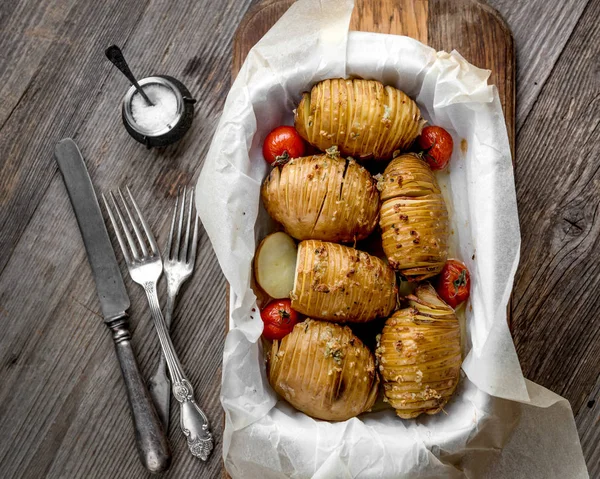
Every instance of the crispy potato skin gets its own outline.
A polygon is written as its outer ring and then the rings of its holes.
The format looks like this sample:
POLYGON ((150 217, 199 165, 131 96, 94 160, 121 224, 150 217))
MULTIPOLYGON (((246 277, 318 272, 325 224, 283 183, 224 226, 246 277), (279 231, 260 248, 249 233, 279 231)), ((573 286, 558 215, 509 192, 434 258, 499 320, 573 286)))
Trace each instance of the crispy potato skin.
POLYGON ((342 421, 356 416, 370 409, 376 400, 379 381, 373 354, 352 332, 348 327, 309 319, 295 326, 292 332, 279 341, 274 341, 268 358, 268 375, 271 386, 295 408, 315 418, 333 421, 342 421))
POLYGON ((310 317, 337 322, 364 322, 389 315, 396 304, 396 280, 394 271, 382 260, 359 250, 337 244, 315 240, 306 240, 299 244, 294 288, 290 296, 293 309, 310 317))
POLYGON ((406 419, 416 417, 423 413, 432 415, 438 413, 448 401, 456 389, 459 379, 461 362, 460 327, 453 309, 441 300, 431 285, 425 284, 418 287, 414 295, 409 296, 410 307, 396 312, 387 320, 378 342, 376 356, 383 382, 386 400, 395 408, 398 416, 406 419))
POLYGON ((384 251, 391 266, 402 273, 409 281, 420 281, 435 275, 441 271, 448 255, 448 235, 449 225, 447 208, 434 175, 428 165, 415 154, 404 154, 392 160, 386 169, 380 184, 382 203, 380 214, 380 225, 382 232, 382 242, 384 251))
POLYGON ((304 93, 295 113, 295 128, 305 140, 323 151, 335 144, 343 155, 363 159, 385 160, 391 158, 394 151, 407 149, 420 133, 425 123, 415 102, 401 91, 373 80, 351 79, 332 79, 322 81, 314 86, 310 93, 304 93))
POLYGON ((379 208, 379 193, 375 181, 367 170, 354 161, 325 155, 317 155, 294 159, 283 166, 274 168, 263 184, 261 191, 263 202, 267 211, 272 218, 282 224, 287 232, 296 239, 318 239, 335 242, 349 242, 365 238, 373 231, 377 224, 379 208))

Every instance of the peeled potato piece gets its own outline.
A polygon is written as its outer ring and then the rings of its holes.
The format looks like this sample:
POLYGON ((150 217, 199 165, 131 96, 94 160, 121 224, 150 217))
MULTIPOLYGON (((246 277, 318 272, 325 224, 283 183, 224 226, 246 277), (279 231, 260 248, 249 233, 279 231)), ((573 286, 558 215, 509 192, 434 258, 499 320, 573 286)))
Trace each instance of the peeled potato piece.
POLYGON ((333 79, 322 81, 314 86, 310 93, 304 93, 295 113, 295 126, 300 135, 311 144, 324 151, 332 146, 337 146, 343 155, 364 159, 390 159, 395 150, 408 148, 420 133, 425 123, 415 102, 402 91, 373 80, 351 79, 333 79))
POLYGON ((293 287, 297 255, 297 248, 293 239, 288 235, 282 232, 276 232, 265 237, 259 246, 255 254, 254 265, 255 279, 259 286, 271 297, 277 299, 288 297, 293 287))
POLYGON ((458 385, 461 362, 460 331, 459 323, 453 309, 441 300, 431 285, 425 284, 418 287, 413 295, 408 296, 410 307, 397 311, 387 320, 377 345, 376 356, 383 382, 386 400, 395 408, 398 416, 406 419, 416 417, 423 413, 432 415, 438 413, 448 401, 458 385))
POLYGON ((382 246, 391 266, 402 273, 408 280, 415 281, 423 280, 439 273, 443 267, 448 255, 448 235, 449 225, 447 208, 434 175, 428 165, 415 154, 404 154, 392 160, 386 169, 380 184, 382 203, 379 220, 382 233, 382 246))
POLYGON ((270 383, 275 390, 297 409, 312 417, 325 420, 340 421, 348 419, 369 410, 373 405, 377 396, 379 379, 375 369, 375 361, 371 352, 347 327, 331 323, 307 319, 295 326, 292 332, 279 341, 274 341, 268 359, 268 375, 270 383))
POLYGON ((325 155, 318 155, 294 159, 283 166, 274 168, 263 184, 261 192, 264 205, 270 216, 282 224, 287 232, 296 239, 319 239, 336 242, 350 242, 367 237, 377 225, 379 205, 379 194, 375 182, 368 171, 354 161, 325 155))
POLYGON ((389 315, 396 303, 396 282, 395 273, 383 260, 353 248, 316 240, 308 240, 299 243, 294 288, 290 295, 292 308, 301 313, 314 318, 340 322, 364 322, 389 315))

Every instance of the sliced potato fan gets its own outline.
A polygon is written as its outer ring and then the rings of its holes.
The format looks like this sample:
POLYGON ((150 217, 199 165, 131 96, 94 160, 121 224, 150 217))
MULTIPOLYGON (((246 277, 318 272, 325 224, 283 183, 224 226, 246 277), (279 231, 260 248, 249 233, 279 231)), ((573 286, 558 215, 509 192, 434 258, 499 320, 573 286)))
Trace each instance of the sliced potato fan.
POLYGON ((268 359, 268 373, 269 381, 273 388, 295 408, 315 418, 334 421, 346 420, 370 409, 377 396, 379 380, 375 367, 375 361, 371 352, 348 328, 336 324, 308 319, 295 326, 292 332, 279 341, 274 341, 268 359))
POLYGON ((302 137, 310 143, 323 151, 333 146, 337 146, 342 154, 360 159, 390 159, 395 150, 408 148, 420 133, 425 123, 415 102, 401 91, 390 86, 385 86, 378 81, 357 79, 333 79, 322 81, 314 86, 310 93, 304 93, 295 115, 295 127, 302 137))
POLYGON ((293 287, 297 255, 297 248, 293 239, 288 235, 282 232, 277 232, 267 236, 260 244, 256 252, 254 262, 254 269, 256 282, 270 297, 278 299, 289 297, 291 291, 293 287))
POLYGON ((396 280, 394 272, 383 260, 356 249, 337 244, 314 240, 309 240, 299 243, 297 266, 293 291, 290 296, 293 309, 310 317, 332 321, 363 322, 389 315, 396 303, 396 280))
POLYGON ((433 276, 441 271, 448 255, 448 243, 449 225, 446 205, 434 175, 428 165, 415 154, 404 154, 392 160, 386 169, 381 184, 381 193, 382 203, 379 220, 382 233, 382 242, 384 251, 391 266, 402 273, 408 280, 419 281, 433 276))
POLYGON ((317 155, 292 160, 283 166, 274 168, 264 183, 261 191, 263 202, 267 211, 271 217, 282 224, 287 232, 296 239, 319 239, 336 242, 350 242, 364 238, 370 234, 377 225, 379 205, 379 193, 375 183, 368 171, 354 161, 325 155, 317 155))
POLYGON ((410 307, 397 311, 387 320, 377 345, 376 356, 383 382, 386 400, 394 407, 401 418, 414 418, 423 413, 434 414, 440 411, 455 391, 459 380, 461 362, 460 327, 453 309, 441 300, 431 285, 426 284, 418 287, 413 295, 408 296, 410 307))

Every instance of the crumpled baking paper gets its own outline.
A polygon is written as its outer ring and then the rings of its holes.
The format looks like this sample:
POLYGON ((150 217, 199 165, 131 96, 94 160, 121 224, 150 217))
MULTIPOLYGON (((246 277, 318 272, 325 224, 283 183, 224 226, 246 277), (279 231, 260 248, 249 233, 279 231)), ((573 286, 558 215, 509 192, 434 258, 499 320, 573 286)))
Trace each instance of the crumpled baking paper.
POLYGON ((251 51, 232 87, 197 184, 196 199, 198 211, 230 287, 230 328, 224 347, 221 401, 226 414, 223 448, 225 465, 232 478, 483 478, 579 478, 588 477, 570 405, 565 399, 523 378, 507 323, 507 307, 519 258, 520 238, 512 163, 506 128, 496 88, 487 84, 489 72, 472 66, 456 52, 438 52, 408 37, 347 31, 354 2, 349 0, 298 0, 251 51), (279 399, 268 383, 260 338, 262 327, 255 296, 250 287, 252 260, 257 242, 274 227, 261 204, 258 190, 269 169, 261 154, 261 144, 272 127, 293 122, 293 110, 303 92, 322 79, 351 76, 373 79, 400 88, 417 101, 426 120, 450 130, 456 144, 448 173, 437 174, 448 205, 452 229, 450 253, 466 262, 472 275, 472 290, 464 321, 464 375, 457 392, 442 414, 401 421, 391 409, 368 413, 344 422, 333 423, 312 419, 279 399))

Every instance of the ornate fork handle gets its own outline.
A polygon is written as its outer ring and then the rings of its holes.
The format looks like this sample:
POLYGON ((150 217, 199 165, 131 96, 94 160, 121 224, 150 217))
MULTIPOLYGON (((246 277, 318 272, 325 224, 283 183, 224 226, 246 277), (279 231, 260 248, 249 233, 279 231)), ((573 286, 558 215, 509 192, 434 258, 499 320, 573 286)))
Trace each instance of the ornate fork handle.
POLYGON ((205 461, 213 449, 213 439, 207 417, 195 401, 193 389, 185 374, 175 351, 160 308, 156 288, 156 283, 149 282, 144 284, 144 288, 147 295, 151 311, 172 381, 172 391, 174 396, 180 404, 180 426, 187 439, 189 449, 193 455, 205 461))

